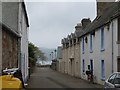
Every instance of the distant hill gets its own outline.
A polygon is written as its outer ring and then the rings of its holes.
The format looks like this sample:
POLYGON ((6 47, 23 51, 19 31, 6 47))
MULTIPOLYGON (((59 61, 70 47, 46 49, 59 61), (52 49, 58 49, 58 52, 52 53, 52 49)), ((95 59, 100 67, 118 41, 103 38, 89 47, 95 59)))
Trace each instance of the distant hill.
POLYGON ((51 53, 52 52, 56 49, 51 49, 40 47, 40 49, 44 54, 45 52, 45 56, 49 59, 47 60, 51 61, 50 55, 51 53))

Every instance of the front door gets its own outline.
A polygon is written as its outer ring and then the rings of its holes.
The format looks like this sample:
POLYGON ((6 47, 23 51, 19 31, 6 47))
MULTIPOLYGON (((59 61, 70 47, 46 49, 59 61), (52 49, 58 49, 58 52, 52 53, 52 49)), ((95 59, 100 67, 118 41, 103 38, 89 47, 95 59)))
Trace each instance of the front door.
POLYGON ((91 70, 93 75, 93 60, 90 60, 90 72, 91 70))

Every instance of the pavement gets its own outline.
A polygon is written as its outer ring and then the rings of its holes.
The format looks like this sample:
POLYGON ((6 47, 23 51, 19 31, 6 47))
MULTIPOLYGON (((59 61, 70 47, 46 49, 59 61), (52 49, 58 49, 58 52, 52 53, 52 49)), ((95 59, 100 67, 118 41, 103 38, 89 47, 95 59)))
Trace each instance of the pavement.
POLYGON ((31 74, 28 84, 27 88, 97 88, 102 89, 103 87, 102 85, 94 84, 84 80, 70 76, 66 74, 61 73, 53 70, 48 67, 36 67, 34 72, 31 74))

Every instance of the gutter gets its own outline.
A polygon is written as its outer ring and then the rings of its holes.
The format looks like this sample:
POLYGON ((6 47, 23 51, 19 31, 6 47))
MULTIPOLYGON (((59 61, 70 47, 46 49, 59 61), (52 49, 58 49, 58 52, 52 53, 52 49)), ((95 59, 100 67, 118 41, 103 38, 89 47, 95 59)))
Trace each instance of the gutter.
POLYGON ((21 38, 21 37, 18 33, 13 30, 12 30, 4 24, 2 23, 0 23, 1 26, 2 24, 2 29, 5 28, 5 30, 6 30, 15 35, 16 37, 21 38))

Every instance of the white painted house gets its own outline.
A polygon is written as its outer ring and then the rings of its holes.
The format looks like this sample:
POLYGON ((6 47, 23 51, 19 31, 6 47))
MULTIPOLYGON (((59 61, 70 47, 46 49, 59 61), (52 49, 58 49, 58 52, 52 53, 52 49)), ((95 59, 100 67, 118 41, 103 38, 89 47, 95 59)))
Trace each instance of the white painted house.
POLYGON ((21 58, 20 62, 21 60, 20 65, 23 76, 23 81, 26 82, 28 78, 28 68, 29 70, 28 66, 28 62, 29 64, 28 59, 28 34, 29 26, 27 14, 25 4, 24 2, 19 2, 19 22, 20 26, 19 24, 20 28, 19 26, 19 32, 21 36, 21 47, 20 45, 21 51, 21 58))
MULTIPOLYGON (((102 5, 106 5, 106 7, 105 6, 101 8, 106 8, 108 9, 101 10, 102 13, 98 13, 98 14, 94 21, 90 24, 84 29, 82 30, 84 31, 81 37, 81 57, 81 78, 88 80, 87 79, 87 75, 85 73, 87 69, 88 71, 88 65, 90 65, 90 69, 93 73, 94 77, 94 82, 101 84, 105 83, 104 82, 108 77, 111 73, 118 71, 120 71, 120 2, 115 2, 117 3, 110 4, 107 2, 102 2, 101 6, 102 5), (111 6, 107 7, 108 3, 111 6)), ((97 5, 100 5, 98 1, 97 4, 97 5)), ((100 10, 98 9, 99 8, 97 8, 99 12, 100 10)), ((100 6, 96 6, 98 7, 100 6)))

